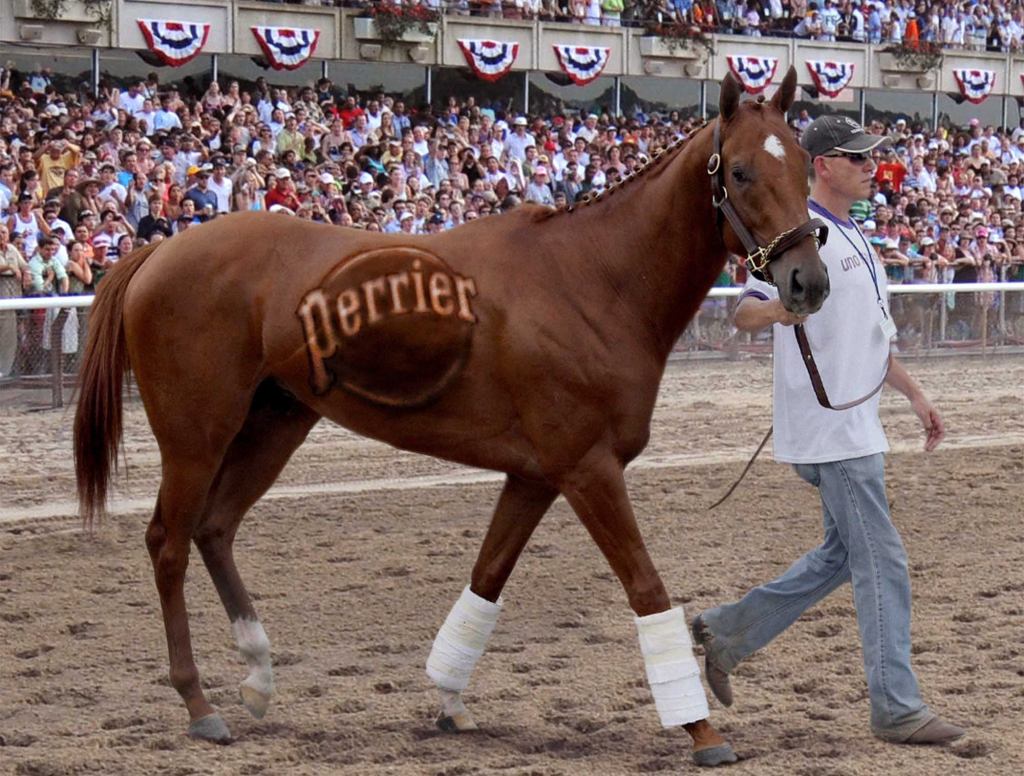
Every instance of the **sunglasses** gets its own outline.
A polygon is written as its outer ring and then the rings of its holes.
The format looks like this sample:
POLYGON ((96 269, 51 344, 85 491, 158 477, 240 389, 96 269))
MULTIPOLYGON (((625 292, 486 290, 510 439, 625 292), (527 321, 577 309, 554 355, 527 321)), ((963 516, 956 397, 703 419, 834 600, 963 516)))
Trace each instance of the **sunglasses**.
POLYGON ((863 164, 872 158, 870 152, 851 153, 843 152, 824 154, 824 156, 831 158, 844 158, 855 164, 863 164))

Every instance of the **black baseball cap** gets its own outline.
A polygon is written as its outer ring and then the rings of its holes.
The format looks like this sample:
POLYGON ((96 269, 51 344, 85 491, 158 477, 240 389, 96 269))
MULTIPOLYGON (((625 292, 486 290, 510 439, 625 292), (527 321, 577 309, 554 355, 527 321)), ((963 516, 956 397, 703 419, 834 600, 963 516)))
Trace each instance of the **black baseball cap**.
POLYGON ((863 153, 889 141, 888 137, 866 133, 861 125, 848 117, 835 115, 826 115, 818 118, 805 129, 801 137, 801 145, 813 158, 835 151, 849 153, 863 153))

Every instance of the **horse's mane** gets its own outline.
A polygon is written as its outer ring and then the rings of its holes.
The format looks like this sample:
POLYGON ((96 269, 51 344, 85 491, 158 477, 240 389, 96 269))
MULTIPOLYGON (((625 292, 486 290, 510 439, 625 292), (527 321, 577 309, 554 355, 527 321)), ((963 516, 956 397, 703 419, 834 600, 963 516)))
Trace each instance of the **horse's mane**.
POLYGON ((664 167, 667 162, 679 154, 689 142, 709 125, 706 121, 702 126, 686 137, 677 139, 667 146, 659 149, 645 162, 621 179, 598 193, 588 192, 577 202, 558 208, 547 208, 538 213, 533 221, 537 222, 542 221, 565 214, 570 214, 581 208, 604 199, 655 169, 664 167))

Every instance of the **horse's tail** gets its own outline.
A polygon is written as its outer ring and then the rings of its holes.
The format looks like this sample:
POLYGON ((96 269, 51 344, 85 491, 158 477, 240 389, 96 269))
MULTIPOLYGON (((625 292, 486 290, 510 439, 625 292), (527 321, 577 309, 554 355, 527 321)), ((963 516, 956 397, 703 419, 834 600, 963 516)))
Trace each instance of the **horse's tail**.
POLYGON ((89 315, 88 339, 78 381, 78 400, 74 424, 74 452, 79 509, 84 523, 90 527, 95 517, 104 515, 108 490, 113 471, 117 470, 117 453, 122 434, 122 392, 125 375, 130 367, 124 334, 123 317, 125 299, 128 286, 138 269, 160 243, 153 243, 135 251, 118 262, 100 284, 89 315))

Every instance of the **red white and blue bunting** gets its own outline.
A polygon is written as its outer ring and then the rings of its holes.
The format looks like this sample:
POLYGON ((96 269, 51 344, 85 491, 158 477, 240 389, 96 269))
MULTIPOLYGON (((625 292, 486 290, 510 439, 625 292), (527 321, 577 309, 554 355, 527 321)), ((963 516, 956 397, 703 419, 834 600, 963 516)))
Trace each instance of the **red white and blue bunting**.
POLYGON ((770 84, 775 74, 778 64, 778 59, 771 57, 758 57, 741 55, 739 56, 727 56, 728 67, 740 82, 746 92, 752 94, 759 94, 770 84))
POLYGON ((553 46, 561 68, 574 83, 581 86, 591 82, 599 76, 607 64, 610 50, 608 47, 587 46, 578 46, 555 44, 553 46))
POLYGON ((837 97, 850 82, 854 72, 854 63, 813 60, 808 60, 806 64, 818 92, 832 98, 837 97))
POLYGON ((992 90, 995 84, 995 72, 990 70, 966 69, 954 69, 953 74, 961 94, 970 102, 974 104, 979 104, 985 100, 992 90))
POLYGON ((479 78, 491 82, 499 80, 510 70, 518 55, 519 49, 519 43, 481 39, 457 39, 458 44, 464 55, 469 66, 479 78))
POLYGON ((148 46, 164 64, 174 67, 182 66, 197 56, 205 45, 209 36, 211 25, 207 23, 202 23, 160 20, 136 19, 148 46))
POLYGON ((253 26, 252 31, 273 69, 278 70, 294 70, 302 66, 315 52, 320 36, 320 29, 253 26))

